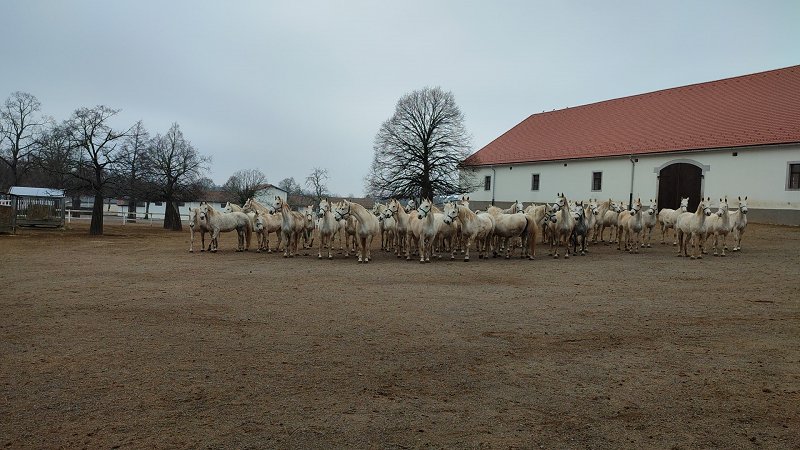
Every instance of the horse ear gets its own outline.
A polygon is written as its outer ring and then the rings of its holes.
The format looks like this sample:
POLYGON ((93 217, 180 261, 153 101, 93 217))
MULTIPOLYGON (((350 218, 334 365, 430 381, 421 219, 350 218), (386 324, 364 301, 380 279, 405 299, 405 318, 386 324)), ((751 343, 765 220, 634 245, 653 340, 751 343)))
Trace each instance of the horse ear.
POLYGON ((738 196, 738 200, 741 201, 741 196, 738 196))
POLYGON ((745 196, 744 200, 746 201, 747 200, 747 196, 745 196))

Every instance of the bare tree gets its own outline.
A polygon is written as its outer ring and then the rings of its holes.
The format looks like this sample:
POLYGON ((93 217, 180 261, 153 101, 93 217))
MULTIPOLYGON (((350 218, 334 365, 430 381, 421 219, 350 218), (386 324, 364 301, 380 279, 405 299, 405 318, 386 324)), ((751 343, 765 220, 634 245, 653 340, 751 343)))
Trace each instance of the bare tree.
POLYGON ((95 196, 89 233, 93 235, 103 235, 103 205, 105 194, 110 187, 117 181, 117 175, 113 169, 119 156, 118 147, 119 140, 127 135, 127 131, 114 131, 107 122, 120 111, 104 106, 97 106, 93 108, 81 108, 75 111, 65 126, 73 145, 78 151, 71 156, 78 158, 71 163, 71 175, 78 179, 95 196))
POLYGON ((232 175, 222 187, 237 201, 239 205, 243 205, 247 200, 254 196, 259 190, 263 188, 267 181, 266 175, 258 169, 249 169, 245 170, 239 170, 232 175))
POLYGON ((315 198, 317 205, 327 194, 327 189, 326 182, 329 178, 327 169, 323 169, 315 167, 311 174, 306 179, 306 186, 308 186, 310 190, 310 194, 315 198))
POLYGON ((6 100, 0 113, 0 160, 8 167, 10 175, 9 185, 19 185, 33 164, 33 154, 36 149, 37 135, 41 130, 44 120, 35 116, 40 109, 41 105, 37 98, 31 94, 17 91, 11 94, 6 100))
POLYGON ((117 162, 116 169, 119 173, 121 179, 119 188, 119 192, 128 198, 129 204, 129 218, 136 220, 136 205, 145 193, 151 173, 147 151, 150 137, 141 120, 134 125, 123 142, 117 162))
POLYGON ((77 183, 72 174, 77 160, 76 155, 78 149, 74 147, 67 124, 57 124, 51 119, 49 123, 38 136, 36 145, 38 150, 34 155, 35 174, 36 182, 42 186, 61 189, 74 194, 81 183, 77 183))
POLYGON ((164 136, 158 135, 151 141, 148 156, 153 169, 154 178, 160 190, 160 195, 166 206, 163 228, 178 231, 183 230, 177 203, 176 202, 187 195, 206 169, 206 165, 211 160, 207 157, 201 156, 184 136, 177 123, 175 122, 164 136))
POLYGON ((367 191, 372 196, 386 198, 392 196, 410 198, 431 198, 435 195, 445 195, 463 192, 473 181, 464 179, 466 172, 460 177, 458 168, 461 162, 468 156, 471 139, 464 126, 464 117, 457 105, 453 94, 436 87, 414 91, 399 98, 394 115, 383 123, 374 140, 374 157, 370 171, 366 178, 367 191))
POLYGON ((278 183, 278 187, 283 190, 287 193, 287 198, 300 195, 302 194, 302 187, 297 183, 293 177, 285 178, 278 183))

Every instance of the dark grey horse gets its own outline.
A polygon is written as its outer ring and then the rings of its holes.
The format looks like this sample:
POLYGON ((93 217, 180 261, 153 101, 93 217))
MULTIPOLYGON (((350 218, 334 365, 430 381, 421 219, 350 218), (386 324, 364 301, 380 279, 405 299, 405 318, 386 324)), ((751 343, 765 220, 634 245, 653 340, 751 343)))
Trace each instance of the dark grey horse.
POLYGON ((578 202, 573 212, 575 219, 575 227, 574 227, 570 237, 573 248, 573 256, 577 255, 578 238, 580 238, 581 256, 585 256, 586 252, 586 243, 588 232, 589 231, 585 214, 585 210, 583 206, 583 202, 578 202))

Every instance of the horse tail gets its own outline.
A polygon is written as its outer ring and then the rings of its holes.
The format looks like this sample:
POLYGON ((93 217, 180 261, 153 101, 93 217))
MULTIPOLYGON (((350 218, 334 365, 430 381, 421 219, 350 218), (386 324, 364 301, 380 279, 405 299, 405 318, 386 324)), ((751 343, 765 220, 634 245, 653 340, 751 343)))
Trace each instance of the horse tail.
POLYGON ((246 245, 246 249, 250 250, 249 249, 251 244, 251 240, 253 229, 254 229, 253 222, 249 216, 247 218, 245 229, 246 245))
POLYGON ((525 214, 526 222, 526 227, 522 234, 527 233, 528 245, 528 256, 531 260, 535 255, 535 251, 536 239, 538 238, 539 230, 538 223, 534 218, 527 214, 525 214))

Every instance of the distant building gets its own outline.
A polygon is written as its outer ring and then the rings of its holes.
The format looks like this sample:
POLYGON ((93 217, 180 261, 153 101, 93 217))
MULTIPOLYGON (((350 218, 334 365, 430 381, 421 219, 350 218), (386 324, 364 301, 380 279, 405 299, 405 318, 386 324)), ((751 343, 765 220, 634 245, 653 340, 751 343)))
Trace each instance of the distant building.
POLYGON ((655 198, 659 207, 676 208, 681 197, 690 197, 690 208, 696 208, 700 197, 711 197, 713 204, 726 195, 732 208, 738 196, 747 196, 751 220, 798 225, 800 221, 800 65, 786 68, 669 89, 532 115, 466 159, 462 165, 476 175, 481 186, 468 194, 474 204, 519 201, 528 202, 553 202, 561 191, 570 199, 590 198, 624 200, 641 197, 644 204, 655 198))

